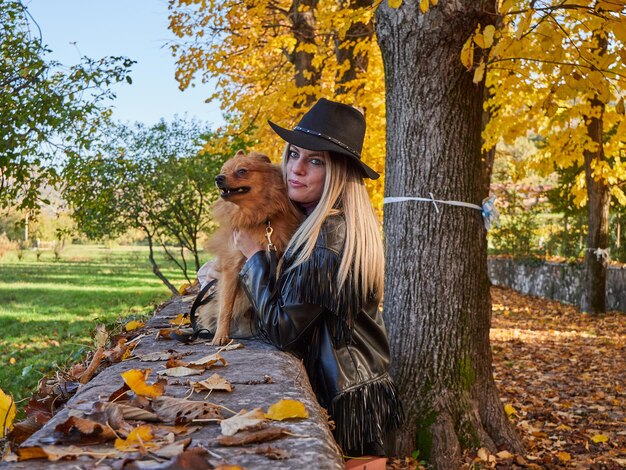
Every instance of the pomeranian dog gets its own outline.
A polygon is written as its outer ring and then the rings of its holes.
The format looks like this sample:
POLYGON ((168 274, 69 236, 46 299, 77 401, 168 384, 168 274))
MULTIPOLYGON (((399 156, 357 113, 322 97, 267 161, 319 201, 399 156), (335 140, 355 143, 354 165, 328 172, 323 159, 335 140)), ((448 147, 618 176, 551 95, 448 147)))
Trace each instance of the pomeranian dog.
POLYGON ((215 179, 217 187, 221 190, 220 198, 214 205, 212 209, 214 219, 219 222, 219 227, 208 241, 207 248, 215 257, 214 269, 220 273, 214 297, 210 302, 198 308, 197 317, 199 326, 215 332, 212 345, 225 345, 230 339, 231 330, 236 336, 248 336, 252 333, 251 322, 251 306, 238 280, 238 275, 246 259, 233 243, 233 233, 235 229, 248 233, 259 240, 259 244, 270 248, 267 234, 271 233, 270 238, 279 259, 289 241, 301 222, 303 216, 289 200, 280 167, 272 164, 267 156, 254 152, 247 155, 241 150, 224 164, 219 175, 215 179))

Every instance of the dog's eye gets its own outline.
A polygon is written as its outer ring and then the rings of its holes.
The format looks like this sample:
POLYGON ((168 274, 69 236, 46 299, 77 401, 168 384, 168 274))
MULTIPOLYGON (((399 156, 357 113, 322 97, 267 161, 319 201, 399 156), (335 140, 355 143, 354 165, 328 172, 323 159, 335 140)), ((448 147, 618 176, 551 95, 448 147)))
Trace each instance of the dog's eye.
POLYGON ((248 170, 244 168, 239 168, 241 169, 238 169, 236 173, 237 173, 238 176, 244 176, 248 171, 248 170))

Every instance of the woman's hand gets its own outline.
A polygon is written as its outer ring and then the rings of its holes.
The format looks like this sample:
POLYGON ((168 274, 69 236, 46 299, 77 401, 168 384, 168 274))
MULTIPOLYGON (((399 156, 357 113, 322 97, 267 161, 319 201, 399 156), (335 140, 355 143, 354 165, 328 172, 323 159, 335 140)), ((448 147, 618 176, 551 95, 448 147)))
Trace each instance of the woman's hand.
POLYGON ((263 250, 263 246, 255 239, 245 232, 235 229, 233 232, 233 240, 235 247, 239 249, 246 258, 248 259, 258 252, 263 250))

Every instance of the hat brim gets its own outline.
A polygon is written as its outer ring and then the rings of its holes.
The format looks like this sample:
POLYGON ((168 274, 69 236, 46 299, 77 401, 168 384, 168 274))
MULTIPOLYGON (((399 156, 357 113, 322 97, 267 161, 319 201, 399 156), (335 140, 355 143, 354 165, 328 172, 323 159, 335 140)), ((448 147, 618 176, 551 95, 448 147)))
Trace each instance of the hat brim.
POLYGON ((357 165, 364 177, 372 179, 378 179, 380 175, 368 166, 355 154, 335 143, 320 136, 294 130, 290 130, 283 128, 268 120, 268 122, 274 132, 287 142, 301 148, 316 151, 327 151, 344 155, 349 157, 357 165))

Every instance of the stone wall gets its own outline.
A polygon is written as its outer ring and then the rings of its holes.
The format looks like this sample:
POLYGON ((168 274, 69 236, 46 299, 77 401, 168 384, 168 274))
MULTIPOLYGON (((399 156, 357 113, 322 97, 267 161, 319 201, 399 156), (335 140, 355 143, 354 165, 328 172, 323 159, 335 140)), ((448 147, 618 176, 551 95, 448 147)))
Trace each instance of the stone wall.
MULTIPOLYGON (((535 260, 519 260, 499 258, 488 258, 488 271, 492 284, 511 288, 525 294, 562 301, 570 304, 579 305, 583 289, 584 274, 583 265, 547 262, 535 260)), ((607 310, 614 310, 626 312, 626 267, 609 267, 607 275, 607 310)))

